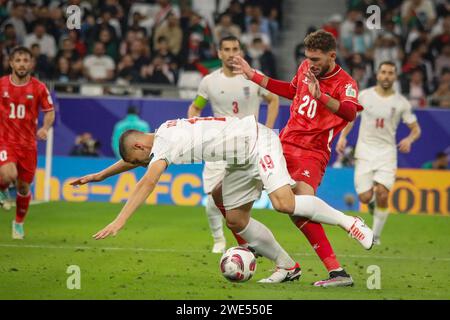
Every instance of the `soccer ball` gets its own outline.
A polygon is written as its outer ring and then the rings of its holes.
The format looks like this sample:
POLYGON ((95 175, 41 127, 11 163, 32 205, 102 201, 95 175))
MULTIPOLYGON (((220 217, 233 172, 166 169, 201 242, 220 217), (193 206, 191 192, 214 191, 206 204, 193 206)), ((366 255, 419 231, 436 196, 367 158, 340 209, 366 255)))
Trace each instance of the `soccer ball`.
POLYGON ((256 270, 256 259, 253 253, 249 249, 241 247, 232 247, 227 250, 223 255, 220 260, 220 269, 223 276, 228 280, 234 282, 243 282, 247 281, 252 278, 256 270))

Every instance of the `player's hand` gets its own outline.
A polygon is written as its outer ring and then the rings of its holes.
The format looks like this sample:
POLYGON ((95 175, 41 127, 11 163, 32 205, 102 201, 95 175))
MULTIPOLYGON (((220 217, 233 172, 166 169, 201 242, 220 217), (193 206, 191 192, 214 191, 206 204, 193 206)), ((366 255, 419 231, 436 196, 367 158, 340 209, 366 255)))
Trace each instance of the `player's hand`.
POLYGON ((86 184, 90 182, 95 182, 102 181, 102 179, 97 175, 99 174, 90 174, 85 176, 84 176, 75 180, 71 182, 70 181, 70 185, 75 186, 82 185, 86 184))
POLYGON ((411 151, 411 147, 412 143, 411 139, 407 138, 405 138, 399 142, 398 147, 400 152, 405 153, 409 153, 411 151))
POLYGON ((238 56, 233 57, 233 73, 236 74, 240 74, 244 75, 247 79, 251 79, 252 78, 255 71, 251 68, 247 61, 240 56, 236 55, 238 56))
POLYGON ((308 87, 310 93, 314 99, 319 99, 321 95, 321 92, 319 82, 315 76, 311 71, 312 70, 308 70, 304 75, 305 75, 309 82, 308 87))
POLYGON ((43 127, 39 129, 38 128, 37 135, 38 139, 43 140, 47 140, 48 132, 49 131, 45 128, 43 127))
POLYGON ((114 220, 113 222, 108 225, 103 229, 93 235, 94 240, 99 240, 104 239, 111 235, 115 237, 119 230, 123 227, 125 223, 120 220, 114 220))
POLYGON ((342 137, 340 137, 336 145, 336 149, 337 153, 341 155, 344 154, 345 149, 347 145, 347 139, 342 137))

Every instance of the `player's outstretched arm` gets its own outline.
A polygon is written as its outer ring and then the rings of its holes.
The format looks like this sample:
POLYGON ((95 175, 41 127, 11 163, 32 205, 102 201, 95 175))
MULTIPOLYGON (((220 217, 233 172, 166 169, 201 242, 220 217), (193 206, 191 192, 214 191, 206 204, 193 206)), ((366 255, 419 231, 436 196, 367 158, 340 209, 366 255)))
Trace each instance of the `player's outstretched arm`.
POLYGON ((167 164, 165 160, 159 160, 151 164, 146 173, 140 180, 136 186, 130 197, 115 220, 103 229, 92 236, 97 240, 103 239, 111 235, 115 236, 119 230, 123 227, 128 219, 140 206, 148 197, 157 185, 161 175, 167 167, 167 164))
POLYGON ((349 122, 345 128, 342 131, 336 145, 336 150, 338 154, 343 154, 347 145, 347 137, 348 135, 351 131, 354 125, 354 122, 349 122))
POLYGON ((247 61, 238 55, 233 58, 233 73, 237 74, 241 74, 253 82, 275 94, 286 98, 292 100, 296 93, 296 89, 288 82, 277 80, 271 78, 259 73, 249 65, 247 61))
POLYGON ((122 160, 120 160, 115 163, 109 167, 97 173, 90 174, 79 178, 69 183, 74 186, 86 184, 90 182, 97 182, 102 181, 111 176, 136 168, 138 165, 131 164, 126 162, 122 160))

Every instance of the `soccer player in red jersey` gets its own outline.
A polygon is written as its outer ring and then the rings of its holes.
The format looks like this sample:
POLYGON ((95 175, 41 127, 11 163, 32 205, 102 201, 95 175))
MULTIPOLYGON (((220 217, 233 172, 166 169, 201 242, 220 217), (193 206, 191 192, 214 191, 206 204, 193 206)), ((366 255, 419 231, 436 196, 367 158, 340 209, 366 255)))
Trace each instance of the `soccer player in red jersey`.
MULTIPOLYGON (((336 62, 336 40, 332 34, 323 30, 319 30, 305 37, 304 43, 306 59, 299 67, 296 74, 290 83, 272 79, 257 72, 243 59, 239 57, 234 58, 235 73, 242 73, 251 80, 270 91, 293 101, 290 108, 290 117, 286 126, 280 133, 280 137, 289 172, 293 179, 298 182, 294 192, 299 195, 315 195, 317 189, 320 184, 330 158, 332 141, 347 124, 355 119, 357 112, 362 110, 362 106, 358 102, 358 90, 357 83, 336 62)), ((346 273, 338 261, 321 224, 300 218, 296 218, 293 222, 303 232, 329 272, 329 278, 315 283, 314 286, 350 286, 354 284, 350 275, 346 273)))
POLYGON ((0 191, 5 191, 11 183, 15 183, 17 188, 16 209, 16 216, 12 226, 12 235, 14 239, 23 239, 24 235, 23 223, 26 216, 31 198, 30 185, 34 178, 37 162, 37 144, 36 137, 42 140, 46 140, 48 131, 54 122, 55 115, 51 96, 44 83, 31 76, 34 61, 30 50, 24 47, 15 47, 9 57, 12 74, 0 78, 0 93, 1 97, 0 112, 0 191), (37 130, 39 110, 45 111, 43 126, 37 130))

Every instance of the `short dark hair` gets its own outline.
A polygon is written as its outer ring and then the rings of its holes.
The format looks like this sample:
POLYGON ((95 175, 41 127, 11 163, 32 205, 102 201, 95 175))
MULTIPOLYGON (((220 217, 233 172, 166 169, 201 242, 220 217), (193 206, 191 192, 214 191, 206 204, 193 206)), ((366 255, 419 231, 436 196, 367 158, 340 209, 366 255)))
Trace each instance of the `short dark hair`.
POLYGON ((441 151, 442 152, 438 152, 435 157, 435 159, 447 158, 448 156, 445 152, 441 151))
POLYGON ((30 49, 26 47, 22 46, 15 46, 11 51, 9 56, 10 60, 12 60, 16 54, 27 54, 31 57, 32 57, 32 53, 30 49))
POLYGON ((397 68, 396 64, 392 61, 388 60, 384 60, 386 61, 383 61, 379 64, 378 69, 379 71, 383 65, 387 65, 392 66, 394 67, 396 72, 397 72, 397 68))
POLYGON ((220 39, 219 44, 219 49, 223 47, 222 46, 223 42, 228 41, 236 41, 238 42, 240 47, 241 47, 241 43, 239 39, 235 36, 231 35, 227 36, 226 36, 220 39))
POLYGON ((138 108, 135 106, 129 106, 127 110, 127 114, 133 114, 137 115, 139 112, 138 113, 138 108))
POLYGON ((119 141, 119 152, 122 159, 126 162, 128 162, 127 160, 129 153, 129 151, 127 147, 127 143, 130 137, 140 132, 137 130, 127 130, 120 136, 119 141))
POLYGON ((326 53, 331 51, 335 51, 337 46, 335 36, 334 38, 333 34, 322 29, 320 29, 307 35, 304 41, 305 49, 310 50, 320 50, 326 53))

